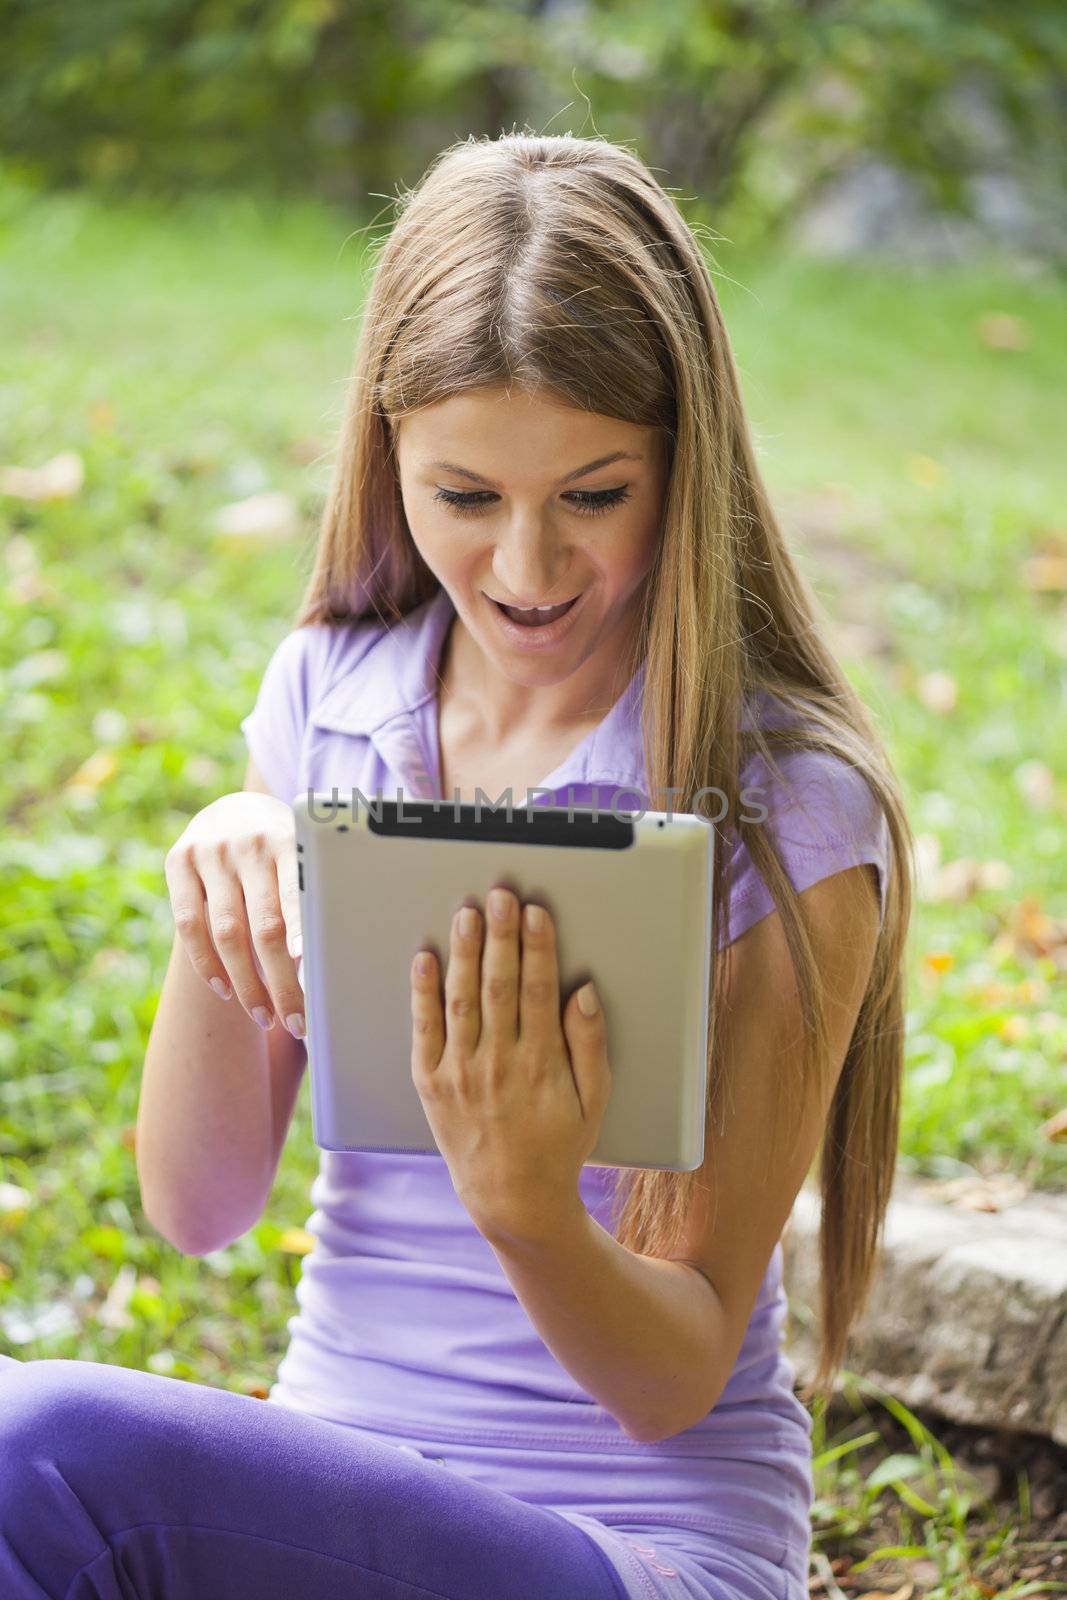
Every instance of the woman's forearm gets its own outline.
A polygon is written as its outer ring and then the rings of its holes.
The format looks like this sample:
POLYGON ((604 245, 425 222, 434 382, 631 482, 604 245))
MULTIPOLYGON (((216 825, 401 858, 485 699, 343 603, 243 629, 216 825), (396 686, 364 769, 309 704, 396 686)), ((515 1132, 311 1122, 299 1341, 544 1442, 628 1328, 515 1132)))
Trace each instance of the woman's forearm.
POLYGON ((618 1242, 594 1220, 576 1196, 576 1210, 569 1212, 552 1239, 532 1242, 486 1236, 530 1320, 550 1352, 591 1397, 613 1415, 630 1438, 651 1442, 681 1431, 709 1412, 725 1384, 726 1326, 722 1304, 710 1280, 683 1262, 636 1254, 618 1242))
POLYGON ((256 1223, 268 1198, 306 1059, 304 1047, 276 1023, 269 1035, 262 1032, 234 998, 223 1002, 193 970, 180 940, 176 937, 146 1052, 142 1076, 136 1134, 136 1157, 144 1213, 163 1236, 185 1253, 203 1254, 233 1241, 256 1223))

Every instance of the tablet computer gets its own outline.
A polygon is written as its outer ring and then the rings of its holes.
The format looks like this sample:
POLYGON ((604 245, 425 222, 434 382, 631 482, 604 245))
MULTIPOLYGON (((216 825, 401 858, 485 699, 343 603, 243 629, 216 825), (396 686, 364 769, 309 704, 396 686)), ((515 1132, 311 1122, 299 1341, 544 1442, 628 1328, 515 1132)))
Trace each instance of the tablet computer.
POLYGON ((696 815, 653 812, 631 817, 589 807, 536 805, 503 808, 371 796, 334 790, 301 795, 293 802, 303 934, 303 967, 314 1143, 335 1151, 438 1152, 412 1077, 411 962, 419 948, 433 948, 443 976, 449 959, 451 919, 461 904, 477 905, 484 916, 488 891, 498 883, 545 907, 554 919, 562 1007, 576 988, 593 978, 605 1013, 612 1091, 588 1165, 693 1170, 703 1159, 712 940, 713 824, 696 815))

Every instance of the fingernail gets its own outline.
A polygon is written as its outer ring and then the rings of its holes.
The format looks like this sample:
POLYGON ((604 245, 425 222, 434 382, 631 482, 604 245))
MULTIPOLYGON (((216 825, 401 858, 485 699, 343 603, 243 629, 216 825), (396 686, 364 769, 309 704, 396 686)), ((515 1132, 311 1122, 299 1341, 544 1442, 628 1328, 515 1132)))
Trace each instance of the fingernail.
POLYGON ((232 993, 230 987, 220 978, 216 976, 210 980, 211 986, 222 1000, 230 1000, 232 993))
POLYGON ((590 981, 578 993, 578 1005, 581 1012, 588 1017, 595 1015, 598 1009, 598 1002, 594 985, 590 981))
POLYGON ((469 936, 474 934, 477 927, 477 920, 475 911, 471 907, 466 907, 461 911, 459 919, 459 930, 462 935, 469 936))
POLYGON ((254 1019, 261 1028, 268 1031, 273 1025, 273 1017, 264 1007, 260 1006, 255 1008, 252 1014, 254 1019))
POLYGON ((303 1039, 306 1034, 305 1020, 301 1013, 293 1013, 286 1016, 286 1024, 291 1034, 298 1039, 303 1039))
POLYGON ((504 920, 507 916, 509 908, 509 895, 504 891, 495 889, 490 893, 488 901, 490 911, 497 920, 504 920))
POLYGON ((539 931, 543 925, 544 919, 544 909, 537 905, 530 904, 525 907, 524 917, 527 928, 533 931, 539 931))

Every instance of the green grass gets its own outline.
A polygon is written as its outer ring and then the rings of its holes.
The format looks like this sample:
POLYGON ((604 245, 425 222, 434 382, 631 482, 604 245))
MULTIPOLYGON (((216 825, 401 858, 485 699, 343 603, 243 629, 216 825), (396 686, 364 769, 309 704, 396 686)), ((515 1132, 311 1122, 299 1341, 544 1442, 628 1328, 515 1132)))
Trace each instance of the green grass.
POLYGON ((1067 1541, 1047 1539, 1032 1522, 1031 1486, 1026 1469, 1017 1469, 1013 1502, 992 1501, 974 1473, 955 1459, 925 1423, 885 1389, 846 1370, 842 1397, 834 1405, 835 1426, 823 1401, 814 1402, 812 1443, 815 1496, 812 1508, 812 1575, 831 1600, 846 1600, 837 1578, 852 1592, 900 1593, 900 1600, 908 1600, 912 1585, 929 1600, 1020 1600, 1023 1595, 1067 1592, 1067 1583, 1054 1577, 1056 1559, 1062 1567, 1067 1541), (840 1421, 839 1412, 851 1411, 848 1421, 840 1421), (886 1444, 895 1432, 900 1442, 886 1444))
MULTIPOLYGON (((86 486, 72 499, 35 504, 0 495, 6 563, 0 582, 0 688, 6 713, 0 877, 5 908, 0 984, 0 1180, 26 1188, 28 1204, 0 1214, 0 1339, 22 1357, 78 1355, 241 1389, 269 1384, 285 1343, 306 1218, 316 1160, 305 1088, 266 1215, 242 1240, 204 1259, 181 1257, 142 1218, 132 1145, 141 1062, 173 933, 162 858, 193 813, 242 782, 246 754, 238 727, 305 581, 331 440, 340 415, 365 277, 358 223, 308 206, 267 213, 249 201, 106 211, 78 193, 33 201, 0 189, 0 318, 6 373, 0 392, 2 462, 35 465, 68 448, 84 457, 86 486), (295 495, 308 532, 281 547, 227 551, 211 530, 216 508, 262 487, 295 495), (80 791, 66 785, 95 752, 108 758, 80 791)), ((1066 528, 1067 460, 1057 426, 1055 352, 1067 346, 1067 293, 1051 279, 1019 277, 1004 263, 920 272, 778 259, 742 262, 718 247, 722 298, 770 488, 830 618, 878 623, 888 648, 845 658, 901 771, 916 831, 937 839, 943 859, 1004 860, 1013 878, 958 903, 919 902, 913 925, 902 1168, 921 1174, 1011 1171, 1044 1188, 1067 1189, 1067 1145, 1042 1139, 1039 1123, 1065 1104, 1064 929, 1044 950, 1002 937, 1022 902, 1067 917, 1066 600, 1026 588, 1022 564, 1040 537, 1066 528), (1031 333, 1028 349, 994 352, 975 336, 975 319, 991 310, 1019 315, 1031 333), (928 709, 917 690, 924 672, 951 673, 960 695, 950 714, 928 709), (1023 798, 1019 769, 1030 760, 1051 768, 1054 800, 1043 808, 1023 798), (814 495, 838 506, 834 541, 809 526, 814 495), (863 558, 860 584, 843 561, 863 558)))

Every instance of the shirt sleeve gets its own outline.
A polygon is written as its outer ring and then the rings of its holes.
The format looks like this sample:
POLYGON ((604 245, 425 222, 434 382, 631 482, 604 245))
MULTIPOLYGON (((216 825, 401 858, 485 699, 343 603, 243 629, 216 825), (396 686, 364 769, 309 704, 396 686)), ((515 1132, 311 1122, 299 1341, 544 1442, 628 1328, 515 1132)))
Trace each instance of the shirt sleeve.
POLYGON ((250 755, 274 797, 291 804, 302 790, 303 748, 309 715, 323 686, 324 666, 333 631, 327 624, 312 623, 290 632, 277 646, 264 671, 255 705, 240 723, 250 755))
MULTIPOLYGON (((868 863, 876 865, 879 883, 880 921, 884 921, 887 879, 891 860, 890 836, 884 811, 863 775, 844 759, 825 751, 794 751, 775 754, 784 779, 775 782, 765 761, 758 754, 744 767, 741 807, 746 815, 756 813, 758 805, 767 809, 766 821, 752 825, 770 827, 772 840, 790 881, 798 893, 827 877, 853 866, 868 863)), ((744 842, 731 832, 733 855, 728 939, 730 943, 777 907, 744 842)))

